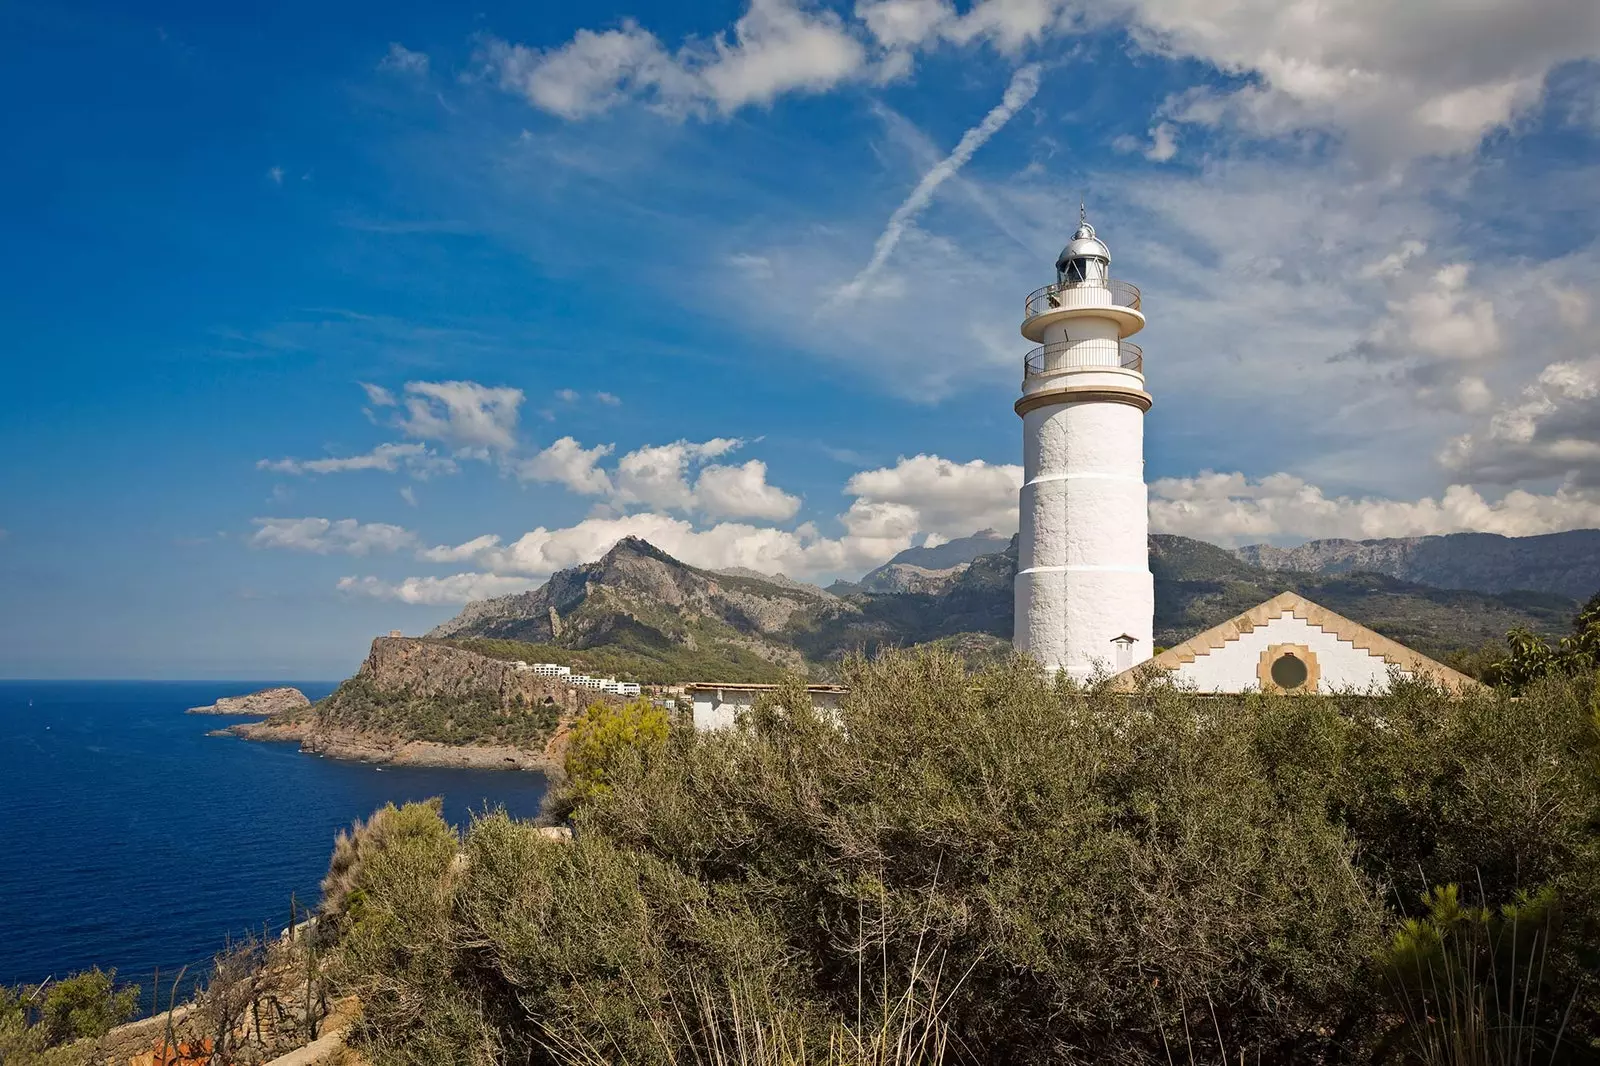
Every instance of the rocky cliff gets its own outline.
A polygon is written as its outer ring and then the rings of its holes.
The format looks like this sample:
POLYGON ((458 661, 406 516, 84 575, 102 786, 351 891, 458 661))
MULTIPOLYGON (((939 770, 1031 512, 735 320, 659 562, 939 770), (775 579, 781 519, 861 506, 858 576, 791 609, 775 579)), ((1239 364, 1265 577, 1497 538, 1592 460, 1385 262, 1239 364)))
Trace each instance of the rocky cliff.
POLYGON ((577 691, 560 682, 517 669, 516 665, 434 640, 382 637, 375 639, 361 668, 324 701, 279 713, 264 721, 235 726, 226 731, 250 739, 299 741, 303 750, 360 761, 496 768, 545 769, 556 762, 566 726, 596 694, 577 691))
POLYGON ((1511 537, 1482 533, 1356 541, 1336 539, 1312 541, 1292 549, 1253 544, 1234 553, 1243 561, 1268 570, 1291 570, 1324 574, 1373 572, 1440 588, 1496 593, 1524 590, 1546 592, 1581 601, 1600 590, 1600 530, 1592 529, 1525 537, 1511 537))

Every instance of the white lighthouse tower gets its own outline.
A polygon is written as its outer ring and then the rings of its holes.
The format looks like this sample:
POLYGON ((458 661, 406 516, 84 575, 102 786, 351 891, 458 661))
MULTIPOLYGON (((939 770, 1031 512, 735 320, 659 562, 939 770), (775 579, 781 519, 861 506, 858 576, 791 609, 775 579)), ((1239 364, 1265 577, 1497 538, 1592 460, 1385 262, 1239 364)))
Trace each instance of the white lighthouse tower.
POLYGON ((1024 482, 1020 495, 1019 567, 1015 587, 1014 646, 1050 669, 1063 669, 1081 681, 1101 666, 1115 673, 1151 656, 1154 596, 1147 549, 1148 517, 1143 465, 1143 420, 1153 401, 1145 389, 1141 348, 1126 339, 1145 326, 1138 288, 1109 277, 1110 253, 1080 209, 1080 226, 1056 262, 1056 281, 1028 296, 1021 333, 1040 345, 1026 356, 1022 395, 1014 407, 1023 420, 1024 482))

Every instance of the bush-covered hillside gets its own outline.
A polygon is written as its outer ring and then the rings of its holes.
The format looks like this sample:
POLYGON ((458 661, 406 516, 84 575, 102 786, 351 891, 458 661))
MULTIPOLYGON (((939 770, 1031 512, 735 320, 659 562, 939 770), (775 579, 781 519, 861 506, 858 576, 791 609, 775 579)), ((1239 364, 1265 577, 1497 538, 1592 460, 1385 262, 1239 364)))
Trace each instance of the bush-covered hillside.
POLYGON ((498 699, 487 693, 464 695, 420 695, 412 692, 381 689, 366 676, 358 674, 342 683, 330 696, 314 705, 309 712, 321 726, 377 733, 404 741, 419 740, 451 744, 493 743, 529 748, 542 747, 558 726, 562 709, 553 703, 524 701, 511 707, 503 707, 498 699))
POLYGON ((339 924, 341 981, 364 1005, 361 1045, 374 1062, 1096 1063, 1587 1062, 1600 1050, 1600 709, 1593 676, 1544 678, 1517 701, 1489 691, 1460 700, 1411 684, 1387 696, 1200 698, 1163 686, 1124 698, 1053 683, 1020 658, 972 674, 950 655, 919 653, 848 665, 849 695, 836 717, 813 714, 797 686, 761 705, 737 730, 673 733, 662 748, 608 762, 605 789, 554 797, 577 828, 571 845, 501 815, 476 822, 461 843, 435 813, 420 813, 404 838, 370 852, 348 877, 361 903, 339 924), (805 1054, 756 1054, 778 1044, 805 1054))

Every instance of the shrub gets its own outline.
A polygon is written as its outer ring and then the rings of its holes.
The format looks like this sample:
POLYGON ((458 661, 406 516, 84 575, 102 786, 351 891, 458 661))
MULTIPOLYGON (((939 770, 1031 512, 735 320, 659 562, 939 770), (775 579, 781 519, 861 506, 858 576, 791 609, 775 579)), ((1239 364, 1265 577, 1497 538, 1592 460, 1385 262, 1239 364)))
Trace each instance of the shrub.
POLYGON ((441 823, 442 798, 436 797, 421 803, 406 804, 402 809, 389 802, 366 820, 356 819, 349 832, 341 830, 337 836, 328 872, 320 883, 322 896, 318 914, 320 919, 335 928, 360 904, 361 897, 357 888, 365 860, 396 843, 411 837, 426 837, 435 833, 437 825, 441 823))
POLYGON ((1405 921, 1380 959, 1380 977, 1399 1022, 1378 1044, 1376 1057, 1447 1066, 1549 1062, 1555 1059, 1575 998, 1552 987, 1553 968, 1546 966, 1551 943, 1558 936, 1561 918, 1554 891, 1547 890, 1496 910, 1462 905, 1458 885, 1437 888, 1423 896, 1425 915, 1405 921))
POLYGON ((665 710, 642 698, 620 706, 603 702, 591 703, 574 723, 568 737, 564 766, 573 797, 592 796, 610 789, 609 782, 623 764, 651 758, 660 750, 668 735, 669 720, 665 710))
POLYGON ((1549 997, 1575 1005, 1567 1048, 1600 1037, 1593 973, 1600 909, 1600 747, 1583 682, 1549 677, 1515 702, 1493 692, 1462 700, 1410 683, 1381 698, 1203 697, 1158 685, 1128 698, 1050 680, 1021 658, 970 675, 953 656, 919 652, 846 665, 850 693, 837 712, 815 713, 798 681, 763 699, 739 727, 710 734, 672 731, 650 756, 600 760, 599 786, 567 795, 577 842, 563 845, 501 814, 474 822, 456 859, 456 837, 432 811, 420 839, 367 857, 354 881, 365 902, 345 941, 342 978, 368 1010, 367 1048, 375 1062, 570 1062, 574 1050, 601 1048, 615 1062, 709 1061, 741 1033, 831 1049, 843 1035, 884 1031, 903 996, 930 1007, 946 1058, 990 1063, 1368 1059, 1402 1016, 1380 975, 1404 902, 1437 885, 1468 884, 1493 913, 1541 891, 1567 914, 1544 959, 1549 997))
POLYGON ((1591 674, 1600 669, 1600 593, 1596 593, 1579 611, 1573 621, 1570 635, 1561 639, 1553 646, 1542 637, 1524 628, 1513 629, 1507 635, 1508 654, 1485 668, 1484 679, 1490 683, 1504 686, 1519 693, 1540 678, 1550 673, 1572 675, 1591 674))
POLYGON ((45 994, 39 1023, 47 1043, 54 1045, 77 1039, 102 1037, 114 1026, 131 1018, 136 1011, 139 998, 138 985, 118 989, 115 984, 115 970, 103 971, 96 967, 49 986, 45 994))

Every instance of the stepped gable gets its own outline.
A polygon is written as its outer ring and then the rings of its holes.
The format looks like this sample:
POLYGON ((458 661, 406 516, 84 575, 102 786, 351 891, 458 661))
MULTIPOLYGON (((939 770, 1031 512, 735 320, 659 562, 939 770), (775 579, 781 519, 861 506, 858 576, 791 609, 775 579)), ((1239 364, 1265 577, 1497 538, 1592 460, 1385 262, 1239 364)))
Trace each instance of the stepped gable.
POLYGON ((1478 682, 1289 590, 1110 679, 1115 690, 1129 691, 1153 671, 1163 671, 1203 692, 1239 692, 1254 688, 1269 691, 1329 693, 1342 688, 1387 688, 1391 666, 1414 679, 1427 680, 1458 694, 1483 687, 1478 682))

